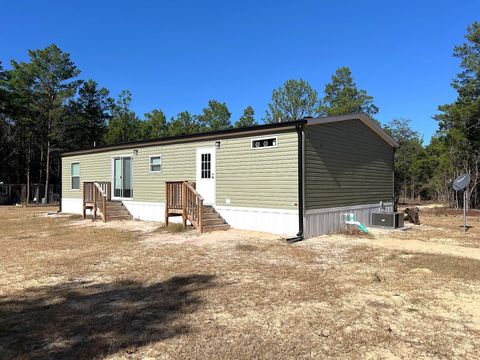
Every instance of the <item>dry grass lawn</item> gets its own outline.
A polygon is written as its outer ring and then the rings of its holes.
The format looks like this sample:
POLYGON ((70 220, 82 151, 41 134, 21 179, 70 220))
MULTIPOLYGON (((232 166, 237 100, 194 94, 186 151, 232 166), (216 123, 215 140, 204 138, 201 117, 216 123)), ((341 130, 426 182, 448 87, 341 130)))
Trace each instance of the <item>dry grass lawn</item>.
POLYGON ((480 217, 471 216, 470 223, 473 227, 465 236, 460 228, 461 217, 427 210, 420 215, 423 225, 404 232, 373 229, 371 236, 339 235, 325 236, 293 244, 268 234, 232 230, 198 236, 195 232, 167 232, 154 223, 134 221, 103 223, 65 216, 47 216, 45 208, 0 207, 0 359, 110 358, 121 359, 269 359, 292 358, 393 359, 479 359, 480 353, 480 217))

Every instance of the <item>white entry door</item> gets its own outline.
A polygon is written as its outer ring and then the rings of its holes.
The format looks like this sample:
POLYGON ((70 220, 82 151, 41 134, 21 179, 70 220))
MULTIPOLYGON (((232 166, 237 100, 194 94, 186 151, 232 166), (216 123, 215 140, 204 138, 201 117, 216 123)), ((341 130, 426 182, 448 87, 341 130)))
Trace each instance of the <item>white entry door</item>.
POLYGON ((216 151, 215 146, 211 148, 201 148, 197 149, 196 160, 196 189, 204 199, 204 204, 209 204, 211 205, 215 203, 215 157, 216 151))

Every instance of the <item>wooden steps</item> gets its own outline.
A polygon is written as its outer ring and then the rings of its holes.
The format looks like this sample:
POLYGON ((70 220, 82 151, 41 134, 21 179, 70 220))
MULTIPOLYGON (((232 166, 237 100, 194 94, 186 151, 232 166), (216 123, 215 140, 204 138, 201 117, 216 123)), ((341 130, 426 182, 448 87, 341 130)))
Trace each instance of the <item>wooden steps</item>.
POLYGON ((187 180, 182 180, 178 181, 165 181, 165 226, 168 226, 169 221, 169 217, 178 216, 182 216, 183 227, 187 227, 187 221, 197 229, 200 233, 221 230, 227 230, 231 227, 211 205, 204 205, 204 198, 197 192, 195 183, 187 180))
POLYGON ((208 232, 220 230, 226 230, 230 229, 230 227, 217 211, 211 206, 203 205, 203 231, 208 232))
POLYGON ((125 207, 121 201, 109 201, 107 204, 107 221, 118 220, 132 220, 133 218, 126 207, 125 207))
POLYGON ((90 210, 94 222, 99 217, 105 222, 113 220, 131 220, 133 217, 121 201, 111 201, 111 182, 88 181, 83 183, 83 218, 86 218, 87 214, 86 211, 90 210))

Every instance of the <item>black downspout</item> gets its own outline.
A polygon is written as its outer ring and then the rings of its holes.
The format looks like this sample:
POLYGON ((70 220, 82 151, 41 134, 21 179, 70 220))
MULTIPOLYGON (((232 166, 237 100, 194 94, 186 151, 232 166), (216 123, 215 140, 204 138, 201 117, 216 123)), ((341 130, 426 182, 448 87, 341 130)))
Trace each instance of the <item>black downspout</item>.
POLYGON ((303 215, 303 153, 303 126, 299 124, 296 125, 296 130, 298 137, 298 177, 298 213, 299 231, 296 236, 297 237, 287 239, 288 243, 292 243, 304 240, 303 215))
POLYGON ((395 146, 393 149, 393 157, 392 161, 393 167, 393 181, 392 179, 393 185, 393 196, 392 194, 393 202, 393 212, 397 212, 398 208, 399 198, 397 198, 396 188, 395 177, 396 179, 395 164, 395 156, 397 148, 395 146))
POLYGON ((62 179, 63 175, 62 170, 63 172, 62 165, 63 159, 61 155, 60 157, 59 166, 60 172, 59 185, 60 183, 59 192, 59 208, 57 212, 57 213, 61 213, 62 211, 62 179))

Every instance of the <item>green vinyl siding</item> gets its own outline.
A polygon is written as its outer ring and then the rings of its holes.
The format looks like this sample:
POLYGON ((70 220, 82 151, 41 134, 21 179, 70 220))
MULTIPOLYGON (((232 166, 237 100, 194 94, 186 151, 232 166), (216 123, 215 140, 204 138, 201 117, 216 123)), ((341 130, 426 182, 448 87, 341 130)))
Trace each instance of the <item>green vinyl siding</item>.
MULTIPOLYGON (((230 199, 230 206, 237 206, 293 209, 297 208, 298 197, 297 180, 298 162, 297 149, 298 135, 294 132, 271 134, 278 137, 277 147, 256 149, 251 149, 251 140, 261 137, 256 136, 223 140, 217 152, 217 178, 216 197, 218 205, 226 205, 226 198, 230 199)), ((269 137, 269 135, 265 135, 261 138, 269 137)))
POLYGON ((378 135, 360 120, 349 120, 345 121, 308 126, 305 129, 305 210, 375 203, 382 201, 393 201, 393 148, 378 135))
MULTIPOLYGON (((278 146, 275 148, 251 150, 251 140, 257 136, 232 137, 221 139, 220 148, 216 149, 216 204, 245 207, 296 208, 297 196, 297 136, 294 130, 286 132, 276 132, 260 136, 278 136, 278 146), (230 204, 226 204, 226 198, 230 199, 230 204)), ((164 202, 165 181, 185 180, 196 181, 196 148, 215 147, 215 140, 209 141, 194 141, 137 148, 138 154, 133 155, 134 148, 99 152, 87 154, 65 156, 62 160, 62 197, 67 198, 81 198, 83 192, 70 189, 70 162, 80 162, 80 182, 83 189, 83 181, 111 181, 112 156, 133 156, 133 200, 144 202, 164 202), (150 169, 150 160, 151 156, 161 156, 161 171, 152 173, 150 169)))

